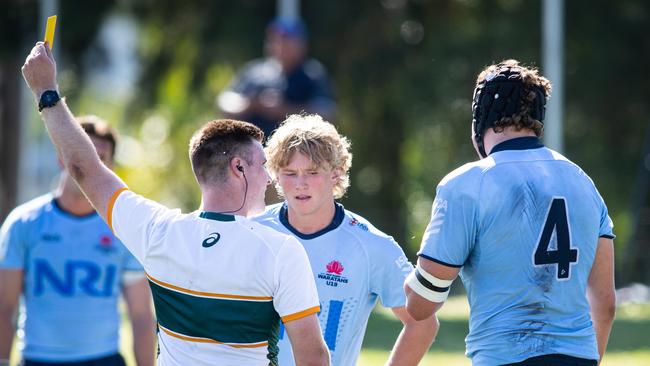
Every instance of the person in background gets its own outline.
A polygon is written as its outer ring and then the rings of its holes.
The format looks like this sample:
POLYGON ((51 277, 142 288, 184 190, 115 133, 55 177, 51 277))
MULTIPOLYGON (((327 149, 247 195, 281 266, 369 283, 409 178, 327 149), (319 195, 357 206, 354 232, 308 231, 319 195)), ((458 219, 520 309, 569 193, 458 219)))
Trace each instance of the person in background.
MULTIPOLYGON (((120 294, 124 297, 133 333, 133 349, 138 366, 153 366, 155 351, 155 326, 151 308, 151 295, 142 267, 114 235, 86 198, 67 171, 62 170, 57 190, 15 208, 6 219, 0 232, 0 360, 0 365, 7 365, 15 331, 13 317, 22 294, 26 319, 21 325, 23 366, 67 365, 72 366, 114 366, 125 365, 119 351, 119 334, 120 320, 118 305, 120 294)), ((105 122, 94 116, 83 116, 75 119, 91 140, 103 164, 112 168, 116 145, 116 134, 105 122)))
POLYGON ((267 138, 288 115, 301 112, 316 113, 331 121, 335 116, 336 108, 326 71, 322 64, 315 60, 307 57, 307 29, 300 19, 278 17, 268 25, 266 32, 265 48, 266 58, 250 61, 236 76, 229 86, 217 96, 217 106, 226 117, 248 121, 261 128, 267 138))

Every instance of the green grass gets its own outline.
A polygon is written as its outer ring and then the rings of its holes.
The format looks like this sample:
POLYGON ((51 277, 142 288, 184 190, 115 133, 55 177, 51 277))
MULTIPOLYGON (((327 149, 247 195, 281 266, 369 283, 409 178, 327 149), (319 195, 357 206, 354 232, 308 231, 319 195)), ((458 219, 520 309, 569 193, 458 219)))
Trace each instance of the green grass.
MULTIPOLYGON (((601 365, 606 366, 645 366, 650 365, 650 304, 630 304, 619 308, 610 339, 607 353, 601 365)), ((465 347, 464 339, 468 331, 468 318, 469 308, 465 296, 456 296, 450 298, 439 312, 440 330, 436 341, 420 364, 424 366, 470 366, 471 362, 464 354, 465 347)), ((383 365, 401 328, 401 324, 392 314, 390 310, 377 307, 373 313, 369 321, 358 366, 368 366, 383 365)), ((123 326, 122 348, 126 357, 129 365, 136 365, 128 351, 131 337, 129 326, 123 326)))
MULTIPOLYGON (((650 365, 650 304, 630 304, 619 307, 605 358, 601 364, 605 366, 645 366, 650 365)), ((464 339, 468 330, 467 316, 469 310, 465 296, 456 296, 449 299, 439 313, 441 327, 436 341, 420 364, 424 366, 471 366, 470 360, 464 356, 464 339)), ((387 358, 397 335, 401 329, 401 324, 392 314, 389 310, 377 308, 370 318, 359 361, 357 366, 368 366, 383 365, 387 358)), ((129 366, 136 366, 131 351, 131 342, 132 336, 127 318, 123 317, 121 332, 121 348, 129 366)), ((16 352, 12 352, 12 365, 16 365, 17 359, 16 352)))
MULTIPOLYGON (((650 304, 629 304, 619 308, 610 339, 607 352, 601 365, 610 366, 645 366, 650 365, 650 304)), ((440 328, 437 339, 420 365, 471 366, 470 360, 464 356, 464 339, 468 331, 468 316, 469 308, 465 296, 457 296, 449 299, 439 312, 440 328)), ((358 366, 382 365, 388 357, 391 347, 402 325, 392 316, 389 310, 377 308, 370 319, 358 366)))
MULTIPOLYGON (((471 366, 470 360, 464 356, 462 352, 446 352, 430 351, 420 363, 420 365, 451 366, 471 366)), ((383 365, 388 357, 388 351, 383 351, 371 349, 364 349, 362 352, 356 366, 372 366, 383 365)))

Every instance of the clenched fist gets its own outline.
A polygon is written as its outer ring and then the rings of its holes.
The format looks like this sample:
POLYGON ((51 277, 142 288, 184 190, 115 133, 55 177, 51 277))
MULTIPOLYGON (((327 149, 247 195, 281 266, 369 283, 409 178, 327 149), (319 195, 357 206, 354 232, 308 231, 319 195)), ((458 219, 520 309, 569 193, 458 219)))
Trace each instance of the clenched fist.
POLYGON ((43 92, 47 90, 57 90, 56 73, 56 63, 50 49, 42 42, 37 42, 26 59, 22 69, 23 76, 30 89, 38 100, 43 92))

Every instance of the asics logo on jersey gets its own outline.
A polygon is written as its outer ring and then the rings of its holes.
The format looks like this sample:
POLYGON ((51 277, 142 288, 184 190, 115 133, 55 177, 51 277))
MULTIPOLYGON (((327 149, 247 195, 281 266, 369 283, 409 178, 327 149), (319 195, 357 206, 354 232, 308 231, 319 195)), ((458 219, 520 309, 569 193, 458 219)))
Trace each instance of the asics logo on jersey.
POLYGON ((217 232, 213 232, 212 234, 211 232, 207 238, 203 240, 202 245, 204 248, 208 248, 216 244, 220 239, 221 235, 217 232))
POLYGON ((443 226, 445 219, 446 212, 448 207, 448 203, 447 200, 436 198, 433 203, 431 215, 432 219, 426 231, 430 234, 438 234, 443 226))
POLYGON ((401 269, 401 271, 405 273, 405 275, 408 275, 413 270, 413 266, 410 263, 405 255, 401 255, 398 259, 394 260, 397 267, 401 269))

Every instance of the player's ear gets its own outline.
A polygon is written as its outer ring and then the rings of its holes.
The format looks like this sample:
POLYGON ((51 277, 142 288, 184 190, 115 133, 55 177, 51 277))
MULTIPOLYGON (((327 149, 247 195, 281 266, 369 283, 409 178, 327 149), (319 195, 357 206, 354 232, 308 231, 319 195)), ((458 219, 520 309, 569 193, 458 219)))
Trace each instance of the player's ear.
POLYGON ((333 182, 336 183, 340 180, 342 173, 341 169, 335 168, 336 169, 332 169, 330 176, 333 182))
POLYGON ((242 174, 244 171, 243 159, 239 157, 235 157, 231 159, 229 169, 230 167, 230 170, 233 174, 238 176, 242 174))

